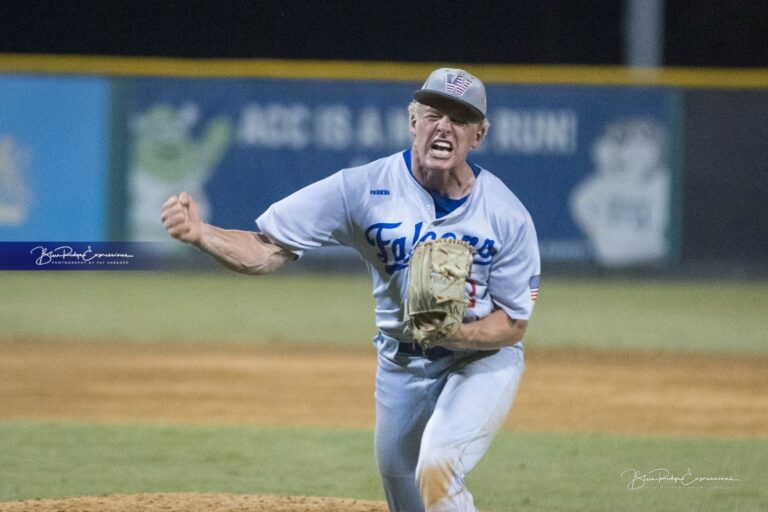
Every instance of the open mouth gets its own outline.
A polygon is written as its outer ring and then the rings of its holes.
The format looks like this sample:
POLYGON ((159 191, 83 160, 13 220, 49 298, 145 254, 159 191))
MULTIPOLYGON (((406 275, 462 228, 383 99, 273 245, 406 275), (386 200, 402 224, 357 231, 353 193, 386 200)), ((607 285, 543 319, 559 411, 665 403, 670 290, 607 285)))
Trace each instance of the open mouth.
POLYGON ((453 146, 450 142, 446 141, 434 141, 430 147, 433 152, 440 154, 448 154, 453 150, 453 146))

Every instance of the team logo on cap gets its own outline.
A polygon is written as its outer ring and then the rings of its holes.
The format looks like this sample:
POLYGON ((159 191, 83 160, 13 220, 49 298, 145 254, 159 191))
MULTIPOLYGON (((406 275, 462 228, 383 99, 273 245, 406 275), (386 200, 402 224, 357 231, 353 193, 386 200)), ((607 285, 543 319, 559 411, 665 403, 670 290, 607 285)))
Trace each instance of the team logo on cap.
POLYGON ((472 83, 472 80, 464 74, 448 73, 446 75, 446 80, 445 89, 447 93, 460 97, 464 95, 472 83))

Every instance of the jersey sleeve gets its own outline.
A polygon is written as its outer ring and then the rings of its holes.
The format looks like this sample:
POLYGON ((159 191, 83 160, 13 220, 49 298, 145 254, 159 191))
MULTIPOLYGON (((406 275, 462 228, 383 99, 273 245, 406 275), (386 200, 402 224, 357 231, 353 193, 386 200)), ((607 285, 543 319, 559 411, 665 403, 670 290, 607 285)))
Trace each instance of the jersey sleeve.
POLYGON ((300 257, 307 250, 324 246, 347 245, 349 238, 350 225, 347 213, 342 172, 339 172, 304 188, 271 205, 268 210, 256 219, 257 230, 267 235, 274 241, 300 257))
POLYGON ((516 232, 509 233, 510 243, 504 243, 492 263, 488 289, 495 306, 504 310, 510 318, 526 320, 531 317, 535 301, 538 295, 541 268, 539 249, 535 228, 529 215, 525 215, 522 222, 517 225, 516 232))

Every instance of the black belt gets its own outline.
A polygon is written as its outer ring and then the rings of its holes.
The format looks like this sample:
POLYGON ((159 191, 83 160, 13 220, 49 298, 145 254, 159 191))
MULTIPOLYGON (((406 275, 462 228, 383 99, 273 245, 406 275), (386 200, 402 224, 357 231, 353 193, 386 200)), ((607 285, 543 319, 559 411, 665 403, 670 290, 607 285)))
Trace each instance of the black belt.
POLYGON ((399 342, 398 354, 418 356, 426 358, 433 361, 454 354, 451 350, 438 346, 425 350, 417 343, 411 343, 399 342))

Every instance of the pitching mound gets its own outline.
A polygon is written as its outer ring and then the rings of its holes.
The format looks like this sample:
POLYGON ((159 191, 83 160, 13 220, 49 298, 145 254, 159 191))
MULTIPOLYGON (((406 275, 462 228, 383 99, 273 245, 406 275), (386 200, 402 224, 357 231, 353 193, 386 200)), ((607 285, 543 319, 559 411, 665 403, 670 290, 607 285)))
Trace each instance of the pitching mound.
POLYGON ((181 493, 158 493, 150 494, 116 495, 101 497, 82 497, 62 499, 31 500, 16 502, 0 503, 0 512, 176 512, 387 512, 386 503, 380 502, 345 499, 310 497, 289 497, 221 494, 181 493))

